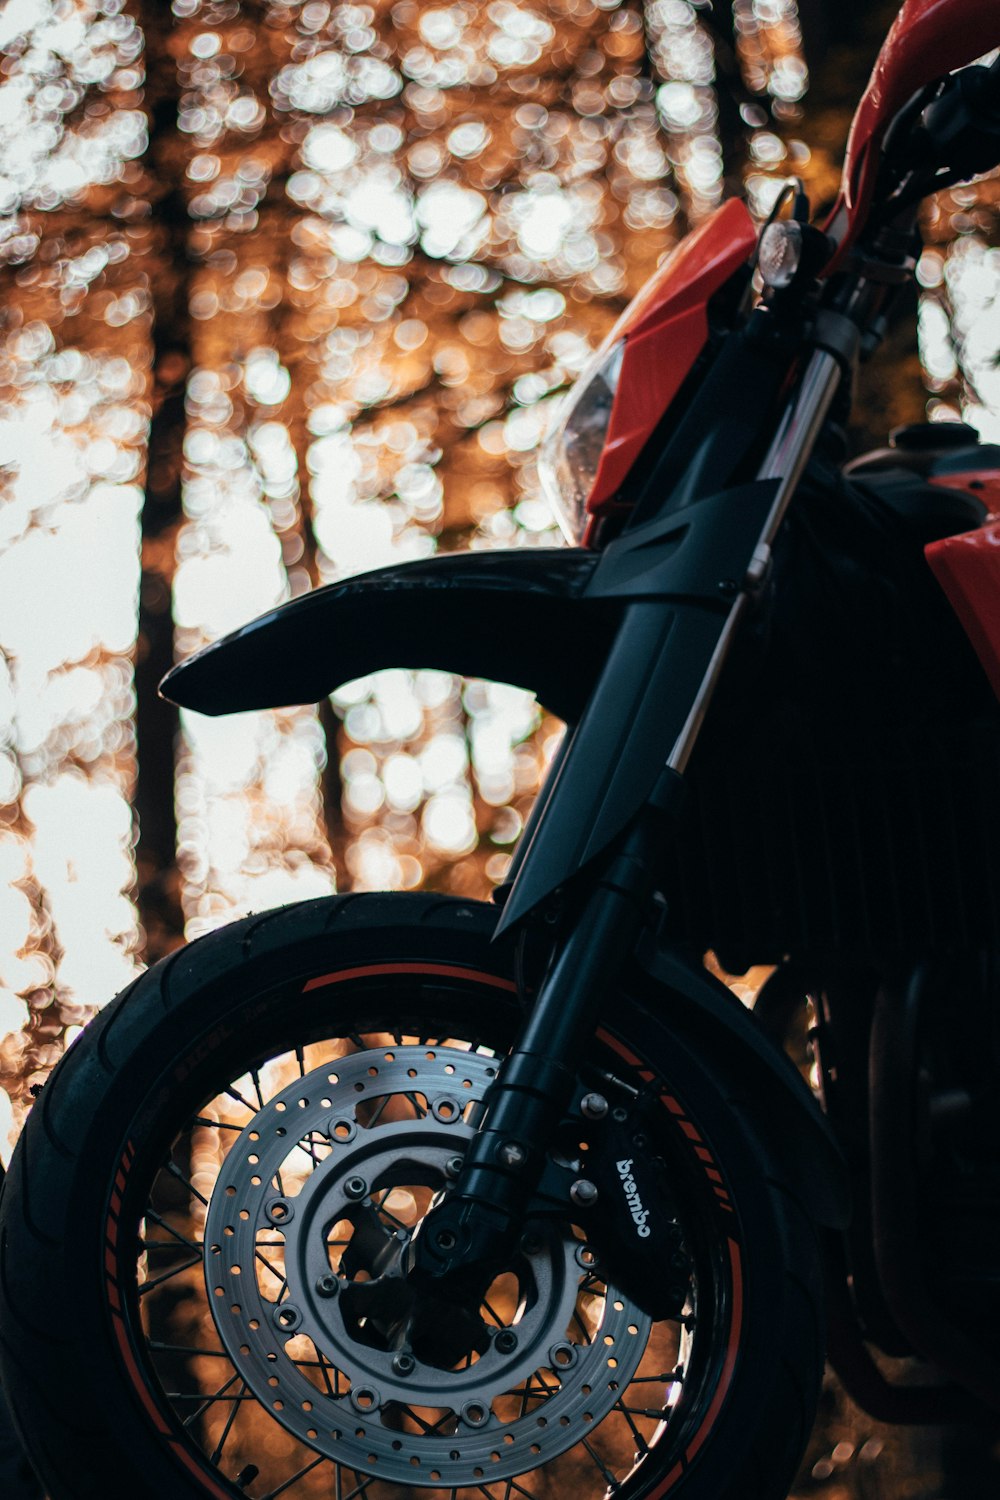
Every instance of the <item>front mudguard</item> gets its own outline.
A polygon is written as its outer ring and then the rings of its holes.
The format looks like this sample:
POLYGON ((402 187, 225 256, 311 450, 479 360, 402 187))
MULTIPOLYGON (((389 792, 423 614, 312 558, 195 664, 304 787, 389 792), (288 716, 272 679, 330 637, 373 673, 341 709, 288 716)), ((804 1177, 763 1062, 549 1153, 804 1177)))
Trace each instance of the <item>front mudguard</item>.
POLYGON ((726 1070, 735 1103, 742 1097, 754 1102, 754 1124, 768 1135, 767 1143, 787 1165, 803 1204, 817 1224, 843 1230, 850 1219, 851 1197, 847 1167, 832 1128, 790 1059, 768 1039, 750 1013, 729 989, 708 972, 697 957, 659 943, 651 933, 640 944, 636 957, 641 970, 652 982, 647 1003, 664 1011, 686 1037, 726 1070))
POLYGON ((524 686, 574 728, 565 752, 545 786, 497 932, 516 925, 606 850, 646 803, 693 708, 774 499, 776 481, 759 481, 719 493, 625 533, 598 555, 583 549, 456 553, 361 575, 284 604, 189 659, 164 679, 163 694, 184 707, 215 714, 317 701, 343 683, 385 667, 427 667, 524 686))
POLYGON ((569 722, 579 717, 614 636, 621 606, 614 601, 585 597, 599 558, 583 549, 525 549, 513 551, 454 553, 392 566, 339 581, 279 606, 184 661, 165 677, 160 692, 176 704, 210 715, 317 702, 344 683, 387 667, 430 668, 517 685, 534 691, 547 708, 569 722))

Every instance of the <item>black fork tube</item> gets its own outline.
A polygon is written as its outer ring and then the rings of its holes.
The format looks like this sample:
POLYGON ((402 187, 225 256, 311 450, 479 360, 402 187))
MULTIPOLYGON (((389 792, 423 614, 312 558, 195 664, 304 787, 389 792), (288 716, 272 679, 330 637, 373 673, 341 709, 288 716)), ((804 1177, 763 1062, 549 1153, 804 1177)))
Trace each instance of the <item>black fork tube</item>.
POLYGON ((645 922, 652 890, 654 861, 664 815, 662 803, 680 780, 667 772, 660 797, 654 797, 625 836, 591 890, 543 985, 516 1048, 507 1056, 488 1096, 488 1112, 471 1143, 454 1193, 431 1212, 414 1244, 414 1266, 437 1277, 464 1266, 484 1266, 503 1258, 518 1234, 527 1203, 537 1186, 554 1131, 571 1102, 578 1071, 612 987, 645 922))

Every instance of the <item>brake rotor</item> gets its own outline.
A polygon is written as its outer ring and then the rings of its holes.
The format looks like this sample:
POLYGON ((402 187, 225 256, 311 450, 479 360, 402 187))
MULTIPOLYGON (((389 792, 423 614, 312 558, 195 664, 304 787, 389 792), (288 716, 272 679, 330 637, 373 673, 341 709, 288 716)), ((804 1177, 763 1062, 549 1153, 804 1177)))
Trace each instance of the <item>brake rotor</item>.
POLYGON ((453 1178, 475 1129, 469 1118, 496 1074, 491 1058, 447 1047, 402 1046, 360 1052, 314 1070, 276 1094, 233 1142, 218 1178, 205 1225, 204 1264, 212 1312, 221 1338, 245 1386, 282 1426, 317 1452, 356 1471, 404 1484, 458 1487, 511 1477, 543 1465, 584 1439, 610 1411, 636 1371, 649 1336, 652 1321, 596 1272, 594 1254, 568 1223, 534 1222, 480 1309, 467 1311, 459 1358, 446 1368, 407 1334, 421 1310, 400 1269, 401 1251, 435 1195, 453 1178))

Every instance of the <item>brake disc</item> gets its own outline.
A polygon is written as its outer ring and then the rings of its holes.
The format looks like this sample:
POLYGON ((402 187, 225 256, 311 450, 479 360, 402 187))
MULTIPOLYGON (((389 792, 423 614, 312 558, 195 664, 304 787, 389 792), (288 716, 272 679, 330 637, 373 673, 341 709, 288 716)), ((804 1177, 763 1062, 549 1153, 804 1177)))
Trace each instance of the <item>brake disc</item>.
POLYGON ((449 1047, 402 1046, 353 1054, 310 1072, 275 1095, 240 1134, 228 1152, 208 1209, 203 1260, 212 1311, 221 1338, 245 1386, 282 1426, 319 1453, 358 1472, 409 1485, 469 1486, 539 1468, 586 1437, 611 1409, 637 1370, 652 1321, 596 1272, 594 1254, 569 1222, 534 1222, 474 1320, 482 1334, 449 1369, 432 1363, 404 1338, 413 1295, 399 1271, 399 1248, 457 1169, 474 1129, 469 1117, 496 1074, 491 1058, 449 1047))

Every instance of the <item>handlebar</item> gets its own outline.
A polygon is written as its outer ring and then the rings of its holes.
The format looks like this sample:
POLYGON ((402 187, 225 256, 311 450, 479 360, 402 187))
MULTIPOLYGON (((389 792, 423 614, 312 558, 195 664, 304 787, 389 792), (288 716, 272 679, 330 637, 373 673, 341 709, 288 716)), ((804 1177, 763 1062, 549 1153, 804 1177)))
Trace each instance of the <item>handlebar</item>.
POLYGON ((905 132, 896 160, 891 137, 886 141, 886 156, 895 169, 902 188, 896 205, 911 202, 930 193, 991 169, 1000 164, 1000 56, 990 66, 971 65, 948 77, 912 124, 905 117, 899 121, 905 132))
POLYGON ((1000 57, 989 67, 974 64, 949 78, 942 95, 926 109, 921 123, 926 142, 940 167, 964 177, 990 170, 1000 162, 1000 57))

